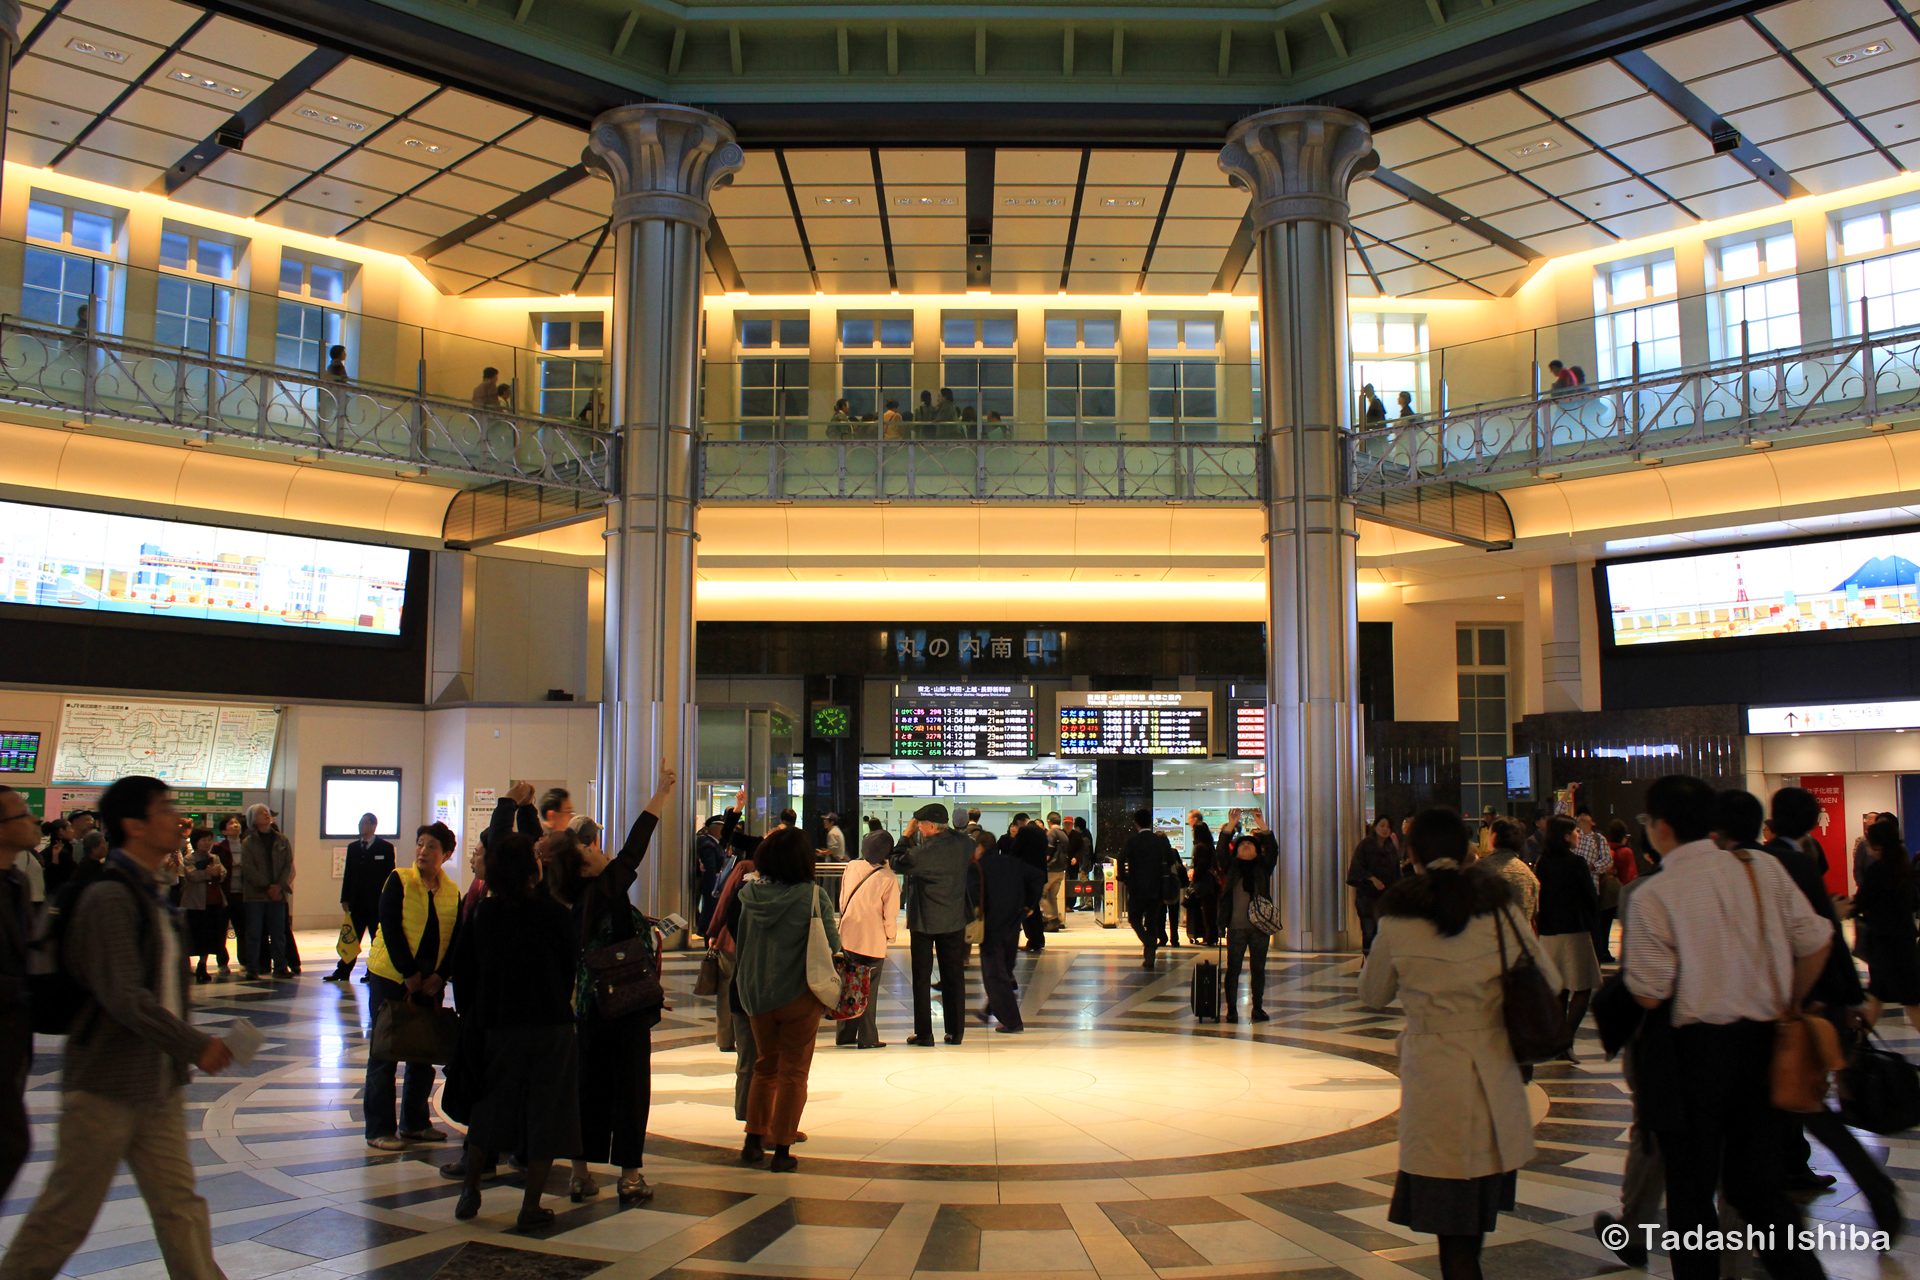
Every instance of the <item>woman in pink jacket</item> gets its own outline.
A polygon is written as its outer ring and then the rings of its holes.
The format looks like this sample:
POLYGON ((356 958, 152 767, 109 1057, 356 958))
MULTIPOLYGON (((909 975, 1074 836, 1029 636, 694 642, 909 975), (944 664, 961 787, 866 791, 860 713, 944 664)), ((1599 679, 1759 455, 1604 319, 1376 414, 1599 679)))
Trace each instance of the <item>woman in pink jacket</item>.
POLYGON ((865 964, 872 970, 867 1010, 859 1018, 840 1022, 836 1032, 836 1045, 868 1049, 887 1047, 878 1039, 876 1009, 880 974, 889 945, 895 940, 900 904, 899 880, 887 863, 884 843, 866 839, 862 848, 863 857, 846 865, 838 902, 842 948, 847 959, 865 964), (877 858, 868 856, 870 851, 879 853, 877 858))

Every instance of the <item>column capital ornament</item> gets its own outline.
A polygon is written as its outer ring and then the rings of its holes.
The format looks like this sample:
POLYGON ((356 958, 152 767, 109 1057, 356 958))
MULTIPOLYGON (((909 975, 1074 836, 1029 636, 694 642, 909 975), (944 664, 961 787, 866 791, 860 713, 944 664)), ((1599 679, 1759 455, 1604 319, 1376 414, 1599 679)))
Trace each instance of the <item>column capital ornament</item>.
POLYGON ((711 220, 710 196, 714 189, 725 186, 744 165, 744 155, 727 121, 695 108, 665 104, 633 104, 610 109, 593 120, 582 161, 611 180, 615 190, 611 220, 614 227, 645 219, 667 219, 691 223, 705 233, 711 220))
POLYGON ((17 55, 20 45, 20 25, 23 15, 23 8, 19 0, 0 0, 0 40, 4 40, 6 49, 10 55, 17 55))
POLYGON ((1324 221, 1344 227, 1349 223, 1348 185, 1353 179, 1372 172, 1378 165, 1368 121, 1353 113, 1330 107, 1297 106, 1272 109, 1243 119, 1232 127, 1218 158, 1219 168, 1229 176, 1230 184, 1252 193, 1250 213, 1256 233, 1284 221, 1324 221))

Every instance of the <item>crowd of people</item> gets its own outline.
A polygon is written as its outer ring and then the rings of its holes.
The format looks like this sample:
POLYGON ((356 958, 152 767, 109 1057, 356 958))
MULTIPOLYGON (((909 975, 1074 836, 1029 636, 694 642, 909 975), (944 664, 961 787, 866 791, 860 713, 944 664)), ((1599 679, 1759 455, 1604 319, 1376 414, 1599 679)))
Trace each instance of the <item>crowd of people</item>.
POLYGON ((1781 788, 1766 807, 1751 794, 1672 775, 1649 786, 1637 841, 1616 821, 1601 835, 1590 813, 1539 814, 1532 827, 1490 815, 1477 838, 1453 810, 1425 809, 1396 830, 1382 819, 1354 852, 1350 870, 1368 944, 1359 987, 1363 1004, 1379 1008, 1397 1000, 1407 1016, 1400 1044, 1399 1170, 1388 1219, 1437 1238, 1444 1280, 1478 1280, 1481 1244, 1502 1210, 1514 1208, 1517 1170, 1534 1157, 1533 1129, 1524 1090, 1537 1057, 1519 1058, 1516 1025, 1544 1025, 1539 1005, 1507 1005, 1523 954, 1557 1003, 1553 1041, 1568 1043, 1590 1008, 1607 1047, 1622 1050, 1635 1112, 1620 1207, 1594 1220, 1599 1240, 1628 1266, 1645 1267, 1652 1239, 1668 1251, 1677 1280, 1717 1279, 1747 1249, 1780 1279, 1824 1275, 1817 1252, 1794 1245, 1799 1210, 1791 1195, 1828 1189, 1836 1179, 1810 1169, 1808 1134, 1827 1145, 1858 1185, 1876 1226, 1897 1234, 1903 1219, 1896 1186, 1831 1108, 1784 1110, 1774 1104, 1776 1039, 1817 1018, 1851 1051, 1892 1002, 1920 1027, 1920 963, 1915 950, 1916 873, 1893 814, 1870 815, 1860 842, 1861 876, 1852 902, 1829 893, 1816 829, 1820 802, 1802 788, 1781 788), (1850 906, 1869 977, 1863 988, 1839 921, 1850 906), (1620 930, 1616 973, 1602 976, 1616 919, 1620 930), (1753 1230, 1714 1235, 1730 1222, 1753 1230))

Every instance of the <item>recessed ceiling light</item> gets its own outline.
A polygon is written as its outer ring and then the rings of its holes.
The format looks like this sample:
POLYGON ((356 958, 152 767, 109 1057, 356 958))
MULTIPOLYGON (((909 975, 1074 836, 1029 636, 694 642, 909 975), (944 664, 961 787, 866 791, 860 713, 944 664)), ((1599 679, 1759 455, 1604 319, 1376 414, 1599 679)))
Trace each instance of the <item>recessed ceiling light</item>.
POLYGON ((231 98, 245 98, 251 91, 238 86, 198 75, 187 70, 176 70, 167 77, 174 81, 212 93, 231 98))
POLYGON ((839 197, 821 196, 816 198, 816 204, 830 206, 838 205, 847 206, 858 205, 858 197, 839 197))
POLYGON ((74 36, 68 41, 66 47, 76 52, 94 56, 113 63, 124 63, 127 55, 122 51, 94 43, 74 36))
POLYGON ((403 145, 412 148, 423 150, 431 154, 436 154, 444 150, 440 144, 433 144, 417 138, 408 138, 403 140, 403 145))
POLYGON ((1867 58, 1890 52, 1890 44, 1884 40, 1879 40, 1854 49, 1831 55, 1827 59, 1832 66, 1839 67, 1867 58))
POLYGON ((321 111, 312 107, 302 107, 295 113, 304 118, 353 132, 362 132, 367 128, 364 123, 321 111))
POLYGON ((1103 206, 1111 207, 1115 206, 1136 207, 1143 204, 1143 198, 1104 198, 1102 202, 1103 206))
POLYGON ((1551 138, 1543 138, 1536 141, 1511 149, 1511 154, 1517 157, 1523 158, 1550 150, 1558 148, 1559 144, 1551 138))

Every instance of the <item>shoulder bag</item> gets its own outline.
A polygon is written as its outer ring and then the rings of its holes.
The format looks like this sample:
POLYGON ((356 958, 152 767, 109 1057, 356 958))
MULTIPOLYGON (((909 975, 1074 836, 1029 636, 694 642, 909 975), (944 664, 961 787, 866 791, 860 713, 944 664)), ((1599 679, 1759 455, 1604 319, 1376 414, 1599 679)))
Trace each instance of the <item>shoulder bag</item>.
POLYGON ((1824 1018, 1812 1017, 1790 1003, 1788 996, 1779 989, 1778 971, 1767 951, 1767 913, 1750 852, 1742 849, 1733 851, 1746 870, 1755 901, 1763 953, 1778 1009, 1770 1075, 1771 1103, 1776 1109, 1796 1113, 1813 1113, 1824 1109, 1830 1073, 1845 1066, 1834 1027, 1824 1018))
POLYGON ((459 1019, 454 1010, 441 1006, 423 1006, 408 998, 384 1000, 377 1012, 370 1044, 370 1056, 392 1062, 420 1062, 444 1066, 452 1061, 459 1035, 459 1019))
POLYGON ((1837 1083, 1842 1104, 1841 1115, 1845 1124, 1883 1135, 1895 1134, 1920 1124, 1920 1069, 1900 1054, 1875 1044, 1878 1032, 1872 1032, 1857 1045, 1847 1066, 1840 1072, 1837 1083))
POLYGON ((1522 1065, 1537 1064, 1554 1060, 1571 1048, 1574 1036, 1562 1011, 1558 992, 1551 987, 1515 927, 1517 955, 1510 966, 1507 959, 1505 933, 1509 923, 1504 906, 1494 913, 1500 961, 1501 1012, 1515 1063, 1522 1065))
MULTIPOLYGON (((626 936, 582 954, 582 967, 601 1019, 614 1019, 663 1008, 666 1000, 660 979, 661 961, 656 941, 650 935, 652 922, 640 917, 649 927, 649 935, 643 938, 633 919, 640 913, 621 896, 609 906, 612 921, 624 920, 626 936)), ((610 926, 616 934, 623 932, 617 923, 610 926)))
POLYGON ((813 888, 813 909, 810 921, 805 969, 808 987, 821 1004, 831 1011, 837 1009, 841 1002, 843 983, 839 965, 828 941, 820 911, 823 892, 816 884, 813 888))
MULTIPOLYGON (((872 980, 878 966, 851 959, 842 954, 833 956, 833 962, 841 983, 841 993, 838 1002, 828 1010, 828 1018, 835 1021, 848 1021, 862 1017, 870 1000, 872 980)), ((872 870, 854 891, 854 897, 849 898, 849 908, 867 883, 883 875, 891 877, 891 871, 883 865, 872 870)))

